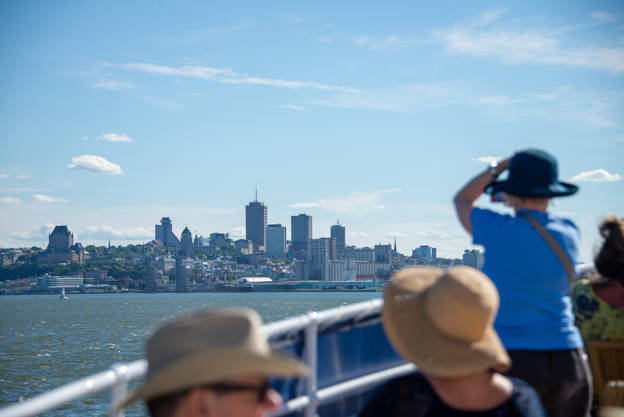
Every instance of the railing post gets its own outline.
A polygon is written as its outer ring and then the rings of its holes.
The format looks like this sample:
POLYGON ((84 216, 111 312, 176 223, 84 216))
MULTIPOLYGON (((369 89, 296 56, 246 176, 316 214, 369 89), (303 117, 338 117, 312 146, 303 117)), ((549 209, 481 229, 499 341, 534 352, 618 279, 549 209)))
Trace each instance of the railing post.
POLYGON ((110 389, 110 400, 109 413, 110 417, 124 417, 124 410, 120 409, 117 413, 113 413, 113 405, 119 401, 126 395, 127 391, 128 378, 127 367, 126 365, 116 363, 111 366, 111 370, 114 374, 115 378, 115 382, 110 389))
POLYGON ((305 328, 304 355, 304 361, 310 370, 306 393, 309 399, 309 403, 306 408, 305 413, 305 417, 315 417, 318 403, 317 390, 317 380, 318 374, 317 370, 318 356, 318 313, 312 312, 307 315, 309 322, 305 328))

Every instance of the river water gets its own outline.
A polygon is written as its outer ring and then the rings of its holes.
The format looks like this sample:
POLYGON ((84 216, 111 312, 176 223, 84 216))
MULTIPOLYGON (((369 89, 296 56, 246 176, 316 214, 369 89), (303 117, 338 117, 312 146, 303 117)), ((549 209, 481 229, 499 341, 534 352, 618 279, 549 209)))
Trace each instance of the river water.
MULTIPOLYGON (((363 292, 283 292, 279 293, 198 293, 176 294, 99 294, 69 295, 69 300, 60 300, 57 295, 0 296, 0 407, 25 399, 72 381, 104 370, 114 363, 134 361, 143 358, 143 342, 146 336, 159 322, 196 310, 225 307, 248 307, 258 311, 266 323, 312 311, 316 311, 377 298, 381 293, 363 292)), ((44 415, 49 416, 85 415, 104 416, 107 412, 107 391, 75 402, 44 415)), ((126 416, 147 415, 142 406, 134 405, 127 409, 126 416)))

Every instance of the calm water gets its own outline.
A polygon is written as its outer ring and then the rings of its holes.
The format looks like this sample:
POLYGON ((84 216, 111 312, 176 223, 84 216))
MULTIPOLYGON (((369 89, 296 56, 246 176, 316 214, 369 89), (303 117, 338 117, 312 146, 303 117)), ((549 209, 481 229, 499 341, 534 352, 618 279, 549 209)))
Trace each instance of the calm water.
MULTIPOLYGON (((353 292, 291 293, 226 293, 71 295, 68 300, 59 300, 58 295, 0 296, 0 407, 40 393, 82 377, 101 371, 117 362, 130 362, 143 357, 143 339, 157 323, 190 311, 221 307, 246 307, 258 310, 265 323, 304 313, 377 298, 381 293, 353 292)), ((105 415, 107 411, 107 391, 85 399, 76 401, 64 407, 45 414, 49 416, 74 415, 105 415)), ((145 415, 142 406, 131 406, 126 415, 145 415)))

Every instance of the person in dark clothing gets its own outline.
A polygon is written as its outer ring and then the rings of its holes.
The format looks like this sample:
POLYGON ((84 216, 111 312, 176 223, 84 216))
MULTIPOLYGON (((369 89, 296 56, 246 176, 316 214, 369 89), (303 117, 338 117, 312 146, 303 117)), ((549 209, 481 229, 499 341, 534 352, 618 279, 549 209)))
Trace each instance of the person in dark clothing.
POLYGON ((382 315, 384 330, 392 346, 402 357, 416 365, 420 372, 392 380, 381 387, 361 412, 359 417, 455 416, 542 417, 546 415, 535 390, 525 382, 504 376, 500 373, 509 369, 511 362, 492 325, 498 306, 498 294, 493 283, 478 270, 463 265, 444 271, 422 267, 403 269, 397 273, 386 287, 382 315))

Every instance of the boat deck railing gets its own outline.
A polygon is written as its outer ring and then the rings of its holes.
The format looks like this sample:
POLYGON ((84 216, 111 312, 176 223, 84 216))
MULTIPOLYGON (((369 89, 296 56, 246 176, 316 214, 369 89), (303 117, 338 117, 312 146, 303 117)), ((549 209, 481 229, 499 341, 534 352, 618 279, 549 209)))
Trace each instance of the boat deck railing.
MULTIPOLYGON (((270 339, 303 331, 303 349, 302 360, 311 371, 305 381, 304 394, 288 400, 277 410, 273 412, 273 416, 281 416, 297 412, 302 413, 307 417, 315 416, 318 406, 331 401, 348 393, 361 391, 390 379, 413 372, 416 368, 411 364, 402 364, 321 388, 317 387, 318 367, 318 333, 320 327, 327 327, 337 322, 379 315, 382 303, 381 299, 374 300, 307 314, 263 325, 263 332, 270 339)), ((112 406, 118 402, 126 395, 129 382, 144 375, 147 369, 147 363, 144 359, 126 364, 114 364, 110 369, 78 380, 34 397, 23 402, 0 409, 0 417, 26 417, 38 415, 54 409, 74 400, 105 390, 109 389, 109 413, 111 417, 124 417, 123 409, 114 415, 112 406)))

